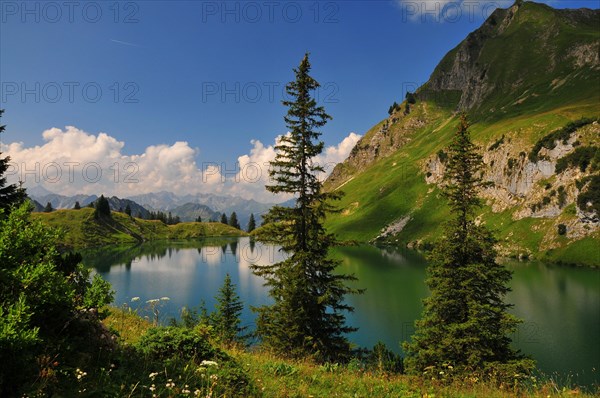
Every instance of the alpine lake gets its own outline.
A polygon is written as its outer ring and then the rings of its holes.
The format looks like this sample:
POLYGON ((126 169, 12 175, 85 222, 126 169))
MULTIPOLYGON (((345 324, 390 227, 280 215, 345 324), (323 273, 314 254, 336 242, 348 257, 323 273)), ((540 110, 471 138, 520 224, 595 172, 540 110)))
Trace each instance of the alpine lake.
MULTIPOLYGON (((182 307, 195 308, 203 301, 210 312, 214 308, 215 298, 228 272, 245 307, 242 316, 242 324, 253 330, 255 316, 250 307, 269 303, 270 299, 263 280, 252 273, 251 264, 266 265, 282 259, 284 255, 274 246, 264 245, 245 238, 208 238, 201 240, 172 242, 156 241, 134 246, 111 246, 82 252, 83 262, 112 284, 115 294, 114 305, 130 307, 141 315, 152 318, 148 301, 158 298, 159 322, 166 324, 170 318, 179 318, 182 307)), ((600 270, 581 267, 571 267, 535 262, 513 262, 504 264, 513 271, 512 290, 505 299, 514 306, 511 311, 524 321, 512 338, 515 347, 535 359, 541 372, 561 384, 576 384, 589 387, 600 384, 600 270)), ((401 342, 409 339, 414 330, 414 321, 420 317, 423 299, 429 294, 425 284, 427 261, 416 251, 363 245, 336 248, 331 255, 341 261, 339 272, 355 275, 359 280, 352 285, 366 289, 365 294, 346 297, 355 310, 347 315, 348 324, 360 328, 348 336, 351 342, 360 347, 371 348, 380 340, 397 353, 402 353, 401 342)))

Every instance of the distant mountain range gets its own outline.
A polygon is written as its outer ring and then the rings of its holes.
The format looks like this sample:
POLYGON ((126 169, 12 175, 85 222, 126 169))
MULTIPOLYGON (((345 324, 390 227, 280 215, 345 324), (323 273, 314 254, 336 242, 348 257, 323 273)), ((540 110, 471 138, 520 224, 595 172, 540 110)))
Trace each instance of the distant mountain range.
MULTIPOLYGON (((224 212, 228 217, 235 211, 241 226, 243 230, 247 225, 251 214, 253 213, 259 225, 263 216, 275 203, 263 203, 232 196, 208 194, 184 195, 180 196, 170 192, 163 191, 159 192, 132 196, 123 199, 115 196, 107 198, 111 209, 116 211, 125 209, 128 204, 132 211, 132 215, 137 216, 147 217, 151 211, 171 212, 172 216, 177 216, 183 221, 195 221, 199 215, 203 221, 218 220, 224 212)), ((72 209, 77 201, 82 208, 99 199, 97 195, 80 195, 66 196, 54 193, 40 186, 27 189, 28 195, 32 200, 35 207, 34 211, 41 212, 48 202, 55 209, 72 209)), ((284 202, 283 206, 289 206, 292 202, 284 202)))
MULTIPOLYGON (((189 194, 180 196, 170 192, 162 191, 161 192, 138 195, 127 197, 132 200, 151 210, 156 210, 171 211, 173 215, 177 215, 184 221, 192 221, 202 209, 212 211, 218 214, 212 215, 207 214, 206 217, 219 217, 223 212, 229 217, 233 211, 235 211, 241 226, 245 228, 249 220, 251 214, 254 214, 259 225, 263 216, 275 203, 262 203, 251 199, 249 200, 234 196, 207 194, 189 194), (204 208, 198 207, 192 205, 204 205, 204 208)), ((290 206, 290 202, 286 202, 281 205, 290 206)), ((204 219, 205 215, 199 214, 204 219)))

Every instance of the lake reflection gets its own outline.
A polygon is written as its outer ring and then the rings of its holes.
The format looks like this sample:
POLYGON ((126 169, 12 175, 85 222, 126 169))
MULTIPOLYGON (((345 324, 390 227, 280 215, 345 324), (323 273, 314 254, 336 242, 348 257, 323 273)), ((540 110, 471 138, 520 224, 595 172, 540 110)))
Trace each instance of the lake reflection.
MULTIPOLYGON (((116 292, 115 305, 126 303, 142 310, 147 300, 163 297, 171 298, 161 309, 161 320, 166 321, 170 317, 178 317, 181 307, 195 307, 204 299, 209 310, 214 309, 214 298, 223 282, 226 272, 230 274, 245 305, 242 317, 244 325, 254 328, 254 315, 249 307, 268 303, 269 299, 262 279, 252 275, 250 264, 268 264, 283 258, 275 247, 252 242, 249 238, 215 238, 198 241, 175 242, 152 242, 133 247, 111 247, 83 253, 85 264, 93 268, 112 284, 116 292), (131 302, 132 297, 140 297, 139 301, 131 302)), ((560 372, 564 380, 570 372, 576 381, 589 385, 600 382, 597 371, 600 365, 600 345, 596 342, 600 332, 600 270, 560 267, 537 263, 508 263, 508 267, 514 271, 512 290, 507 300, 515 305, 513 312, 525 321, 513 337, 515 346, 538 361, 539 367, 546 373, 560 372)), ((424 282, 426 262, 420 254, 407 250, 382 249, 371 246, 337 248, 332 254, 342 262, 341 272, 354 274, 359 280, 355 287, 366 288, 365 294, 347 298, 356 310, 347 316, 350 324, 360 327, 359 331, 350 335, 351 341, 362 347, 371 347, 380 339, 396 352, 401 352, 399 342, 408 339, 414 330, 414 320, 420 316, 422 309, 421 300, 429 294, 424 282)))

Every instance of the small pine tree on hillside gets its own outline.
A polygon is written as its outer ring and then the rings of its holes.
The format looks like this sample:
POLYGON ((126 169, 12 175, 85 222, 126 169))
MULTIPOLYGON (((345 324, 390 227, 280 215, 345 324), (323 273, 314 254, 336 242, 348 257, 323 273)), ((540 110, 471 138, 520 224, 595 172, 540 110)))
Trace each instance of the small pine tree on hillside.
POLYGON ((410 343, 405 343, 404 348, 407 355, 405 362, 408 372, 422 375, 426 370, 430 375, 448 374, 489 376, 514 378, 514 374, 526 374, 533 368, 533 362, 520 356, 510 345, 510 337, 520 321, 507 311, 511 306, 502 300, 510 288, 511 272, 496 262, 497 253, 494 247, 496 240, 487 228, 476 221, 476 210, 483 204, 477 194, 480 188, 487 185, 481 178, 483 162, 470 138, 466 116, 462 114, 457 132, 449 148, 443 191, 449 202, 453 218, 445 224, 444 235, 435 245, 428 270, 427 284, 431 292, 430 296, 424 300, 424 309, 421 319, 416 322, 416 331, 410 343))
POLYGON ((241 322, 241 314, 243 310, 243 304, 236 292, 236 286, 232 282, 229 273, 227 273, 222 286, 219 291, 218 295, 215 297, 217 301, 216 306, 216 312, 212 315, 212 320, 216 333, 225 344, 232 345, 238 343, 242 343, 248 338, 242 334, 248 328, 240 326, 241 322))
POLYGON ((124 211, 126 215, 131 216, 132 212, 131 208, 129 204, 127 204, 125 208, 125 211, 124 211))
POLYGON ((47 202, 46 206, 45 206, 43 211, 46 213, 52 212, 54 210, 51 203, 49 202, 47 202))
POLYGON ((97 199, 95 207, 94 216, 94 218, 98 219, 103 218, 110 218, 111 216, 111 212, 109 203, 107 199, 102 195, 101 196, 101 197, 97 199))
POLYGON ((239 224, 236 212, 234 210, 231 215, 229 219, 229 225, 235 228, 240 229, 240 224, 239 224))
POLYGON ((221 216, 220 222, 224 224, 228 225, 228 221, 227 217, 225 213, 224 212, 221 216))
POLYGON ((74 207, 75 210, 77 210, 81 209, 80 203, 77 201, 76 200, 74 207))
POLYGON ((200 215, 195 219, 195 222, 202 222, 202 219, 200 215))
POLYGON ((255 218, 253 212, 250 216, 250 217, 247 228, 247 232, 249 232, 249 233, 256 229, 256 223, 255 218))
POLYGON ((88 203, 87 207, 90 208, 94 208, 94 202, 89 202, 91 203, 88 203))
MULTIPOLYGON (((0 152, 0 209, 4 209, 5 213, 13 206, 21 204, 25 198, 25 190, 21 188, 16 184, 7 185, 7 179, 4 175, 9 167, 10 157, 1 158, 2 152, 0 152)), ((6 126, 0 124, 0 134, 4 132, 6 126)), ((0 120, 4 111, 4 110, 0 108, 0 120)))

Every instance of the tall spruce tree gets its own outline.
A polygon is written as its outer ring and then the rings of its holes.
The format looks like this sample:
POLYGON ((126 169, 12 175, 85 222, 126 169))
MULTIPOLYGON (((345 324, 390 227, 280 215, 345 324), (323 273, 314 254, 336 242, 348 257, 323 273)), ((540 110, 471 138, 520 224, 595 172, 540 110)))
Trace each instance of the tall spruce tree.
POLYGON ((229 219, 229 225, 235 228, 240 229, 240 225, 238 220, 236 212, 234 210, 231 215, 229 219))
POLYGON ((247 228, 247 232, 249 233, 256 229, 256 223, 255 218, 253 213, 251 213, 247 228))
POLYGON ((247 327, 240 326, 241 322, 241 314, 243 310, 243 304, 236 291, 236 285, 235 287, 228 272, 225 277, 224 282, 216 298, 217 302, 216 307, 216 311, 213 316, 213 323, 217 334, 225 344, 229 345, 238 344, 243 344, 247 337, 243 334, 247 327))
POLYGON ((507 312, 511 305, 504 303, 503 298, 510 289, 507 285, 511 281, 512 273, 496 261, 497 253, 494 247, 496 240, 487 228, 476 221, 476 211, 482 204, 478 194, 479 189, 487 185, 481 178, 483 162, 470 138, 466 116, 462 114, 457 131, 449 148, 443 190, 450 206, 453 217, 445 225, 444 235, 437 243, 431 255, 427 283, 432 295, 424 300, 424 309, 421 319, 416 322, 416 331, 410 343, 405 343, 404 347, 407 357, 405 361, 407 370, 412 373, 420 374, 426 371, 433 375, 452 373, 456 374, 505 375, 512 378, 515 373, 525 373, 532 369, 533 361, 524 358, 510 347, 510 335, 521 321, 507 312))
MULTIPOLYGON (((7 211, 13 206, 18 205, 25 199, 25 190, 21 188, 16 184, 11 184, 7 185, 7 179, 4 174, 5 174, 9 167, 10 157, 2 158, 1 146, 0 148, 0 209, 7 211)), ((6 125, 0 125, 0 146, 1 144, 1 135, 5 130, 6 125)), ((5 110, 1 109, 0 108, 0 120, 5 110)))
POLYGON ((259 239, 280 245, 287 259, 269 266, 253 266, 254 272, 265 279, 274 304, 257 308, 257 334, 265 345, 281 355, 295 357, 311 356, 322 361, 339 359, 349 353, 349 344, 344 334, 356 330, 346 325, 344 311, 352 311, 352 307, 344 303, 345 295, 359 291, 348 287, 346 283, 355 277, 333 273, 339 262, 328 258, 328 249, 337 242, 334 236, 326 232, 323 223, 326 213, 335 210, 328 201, 340 198, 340 193, 325 193, 317 176, 324 169, 312 159, 323 151, 323 143, 318 140, 321 134, 318 130, 331 118, 312 96, 319 83, 309 75, 311 68, 307 53, 298 68, 294 69, 296 79, 285 87, 290 100, 282 101, 288 110, 285 120, 289 133, 281 138, 275 148, 276 156, 271 165, 270 176, 274 183, 266 187, 270 192, 290 194, 296 196, 296 205, 290 208, 274 206, 266 216, 265 232, 259 239))
POLYGON ((220 222, 224 224, 228 224, 228 220, 226 215, 224 212, 221 216, 220 222))

